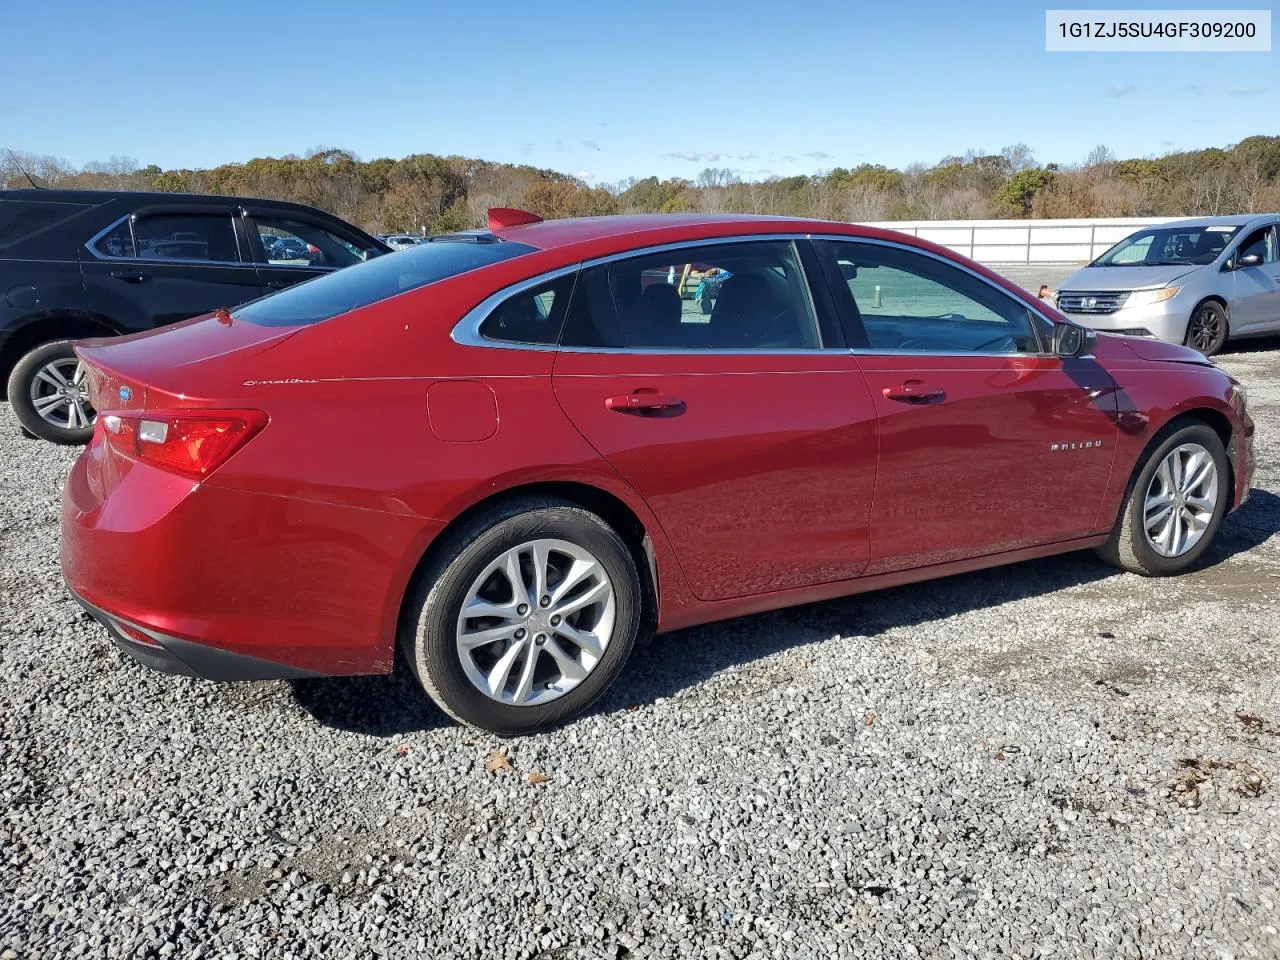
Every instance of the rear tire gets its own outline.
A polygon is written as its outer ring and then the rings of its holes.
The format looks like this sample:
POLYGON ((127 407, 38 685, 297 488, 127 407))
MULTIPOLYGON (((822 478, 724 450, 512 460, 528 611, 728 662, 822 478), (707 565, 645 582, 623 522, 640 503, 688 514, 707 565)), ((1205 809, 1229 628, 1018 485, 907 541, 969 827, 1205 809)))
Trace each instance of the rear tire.
POLYGON ((1192 567, 1213 541, 1232 495, 1231 478, 1225 450, 1217 433, 1202 422, 1184 419, 1171 424, 1152 442, 1129 483, 1119 518, 1107 543, 1096 549, 1098 556, 1111 565, 1144 576, 1167 576, 1181 573, 1192 567), (1176 512, 1183 526, 1170 529, 1162 523, 1167 492, 1171 523, 1176 512), (1195 484, 1197 472, 1205 467, 1206 460, 1212 464, 1212 494, 1208 480, 1195 484), (1181 536, 1188 541, 1183 547, 1181 536))
POLYGON ((1199 351, 1206 356, 1212 356, 1218 353, 1226 343, 1229 333, 1229 322, 1225 309, 1215 301, 1205 301, 1196 307, 1189 320, 1184 343, 1199 351))
POLYGON ((72 340, 61 340, 42 344, 31 350, 20 359, 11 372, 7 387, 9 401, 22 428, 36 437, 59 444, 85 444, 92 435, 95 412, 89 404, 83 370, 74 352, 72 340))
POLYGON ((622 669, 632 649, 641 620, 641 586, 632 555, 618 534, 596 515, 573 504, 549 498, 524 497, 493 509, 453 531, 420 575, 406 604, 399 641, 406 659, 420 683, 440 708, 459 722, 503 735, 521 735, 554 727, 578 715, 600 697, 622 669), (568 608, 585 596, 598 594, 602 599, 569 612, 568 608), (463 617, 463 606, 490 609, 495 613, 463 617), (490 641, 476 642, 490 634, 502 635, 490 641))

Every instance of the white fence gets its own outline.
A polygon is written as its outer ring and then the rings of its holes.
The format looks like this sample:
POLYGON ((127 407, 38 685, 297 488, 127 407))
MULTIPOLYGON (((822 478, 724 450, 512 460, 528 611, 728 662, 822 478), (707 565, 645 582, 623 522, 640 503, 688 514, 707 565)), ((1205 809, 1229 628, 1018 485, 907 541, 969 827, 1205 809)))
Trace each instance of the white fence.
POLYGON ((867 223, 866 225, 908 233, 933 242, 985 264, 1085 264, 1120 240, 1143 227, 1175 220, 1176 217, 1040 220, 905 221, 867 223))

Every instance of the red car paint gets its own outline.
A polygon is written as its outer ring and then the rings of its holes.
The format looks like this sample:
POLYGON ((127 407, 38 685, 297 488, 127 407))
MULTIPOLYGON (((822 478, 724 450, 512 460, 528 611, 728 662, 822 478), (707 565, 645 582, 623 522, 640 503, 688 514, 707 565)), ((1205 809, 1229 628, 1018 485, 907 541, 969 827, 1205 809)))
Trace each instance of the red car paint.
POLYGON ((443 529, 494 498, 533 488, 628 511, 642 529, 656 579, 656 625, 663 630, 1100 544, 1116 520, 1127 482, 1147 442, 1171 417, 1194 410, 1230 434, 1235 506, 1246 496, 1252 476, 1252 427, 1235 381, 1191 351, 1167 344, 1100 335, 1092 357, 883 355, 836 350, 807 354, 578 352, 467 345, 450 338, 458 319, 486 297, 516 282, 601 256, 654 246, 730 236, 837 236, 883 240, 931 252, 985 277, 1052 320, 1065 320, 1050 307, 978 265, 916 238, 845 224, 764 218, 663 216, 497 225, 497 235, 537 249, 308 326, 262 327, 221 314, 131 337, 83 342, 100 426, 67 480, 63 506, 62 570, 75 595, 136 639, 136 628, 302 671, 339 675, 390 671, 402 604, 420 562, 443 529), (214 472, 198 481, 140 462, 107 441, 103 422, 114 412, 192 408, 261 410, 269 423, 214 472), (633 417, 612 409, 637 394, 674 403, 672 416, 633 417), (902 402, 915 390, 928 402, 902 402))

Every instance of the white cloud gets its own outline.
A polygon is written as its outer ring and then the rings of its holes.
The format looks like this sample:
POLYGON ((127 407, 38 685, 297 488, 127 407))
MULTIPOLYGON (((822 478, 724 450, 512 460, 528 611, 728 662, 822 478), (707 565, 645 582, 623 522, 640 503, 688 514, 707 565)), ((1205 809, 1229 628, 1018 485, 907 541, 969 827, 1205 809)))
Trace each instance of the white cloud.
POLYGON ((595 174, 585 169, 576 171, 573 175, 578 179, 584 181, 590 181, 595 179, 595 174))
POLYGON ((1253 86, 1249 87, 1230 88, 1226 90, 1227 96, 1234 97, 1248 97, 1261 95, 1268 92, 1269 88, 1265 86, 1253 86))
POLYGON ((1122 98, 1134 94, 1138 91, 1138 87, 1132 84, 1118 85, 1113 84, 1106 87, 1106 95, 1111 98, 1122 98))
POLYGON ((831 159, 833 155, 824 151, 813 151, 805 154, 806 157, 815 160, 826 160, 831 159))
POLYGON ((721 158, 721 152, 712 150, 710 151, 674 151, 664 154, 665 158, 676 159, 692 162, 716 162, 721 158))

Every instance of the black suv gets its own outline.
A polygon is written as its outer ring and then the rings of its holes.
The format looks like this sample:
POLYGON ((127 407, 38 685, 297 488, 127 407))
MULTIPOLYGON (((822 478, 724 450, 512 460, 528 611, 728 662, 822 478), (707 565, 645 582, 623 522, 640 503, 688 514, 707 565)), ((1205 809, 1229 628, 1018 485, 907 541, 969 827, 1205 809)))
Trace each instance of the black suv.
POLYGON ((93 415, 71 343, 74 339, 134 333, 234 305, 391 250, 386 244, 343 221, 314 208, 287 202, 198 195, 26 189, 0 191, 0 384, 7 382, 7 397, 23 427, 32 434, 60 443, 83 443, 91 436, 93 415))

